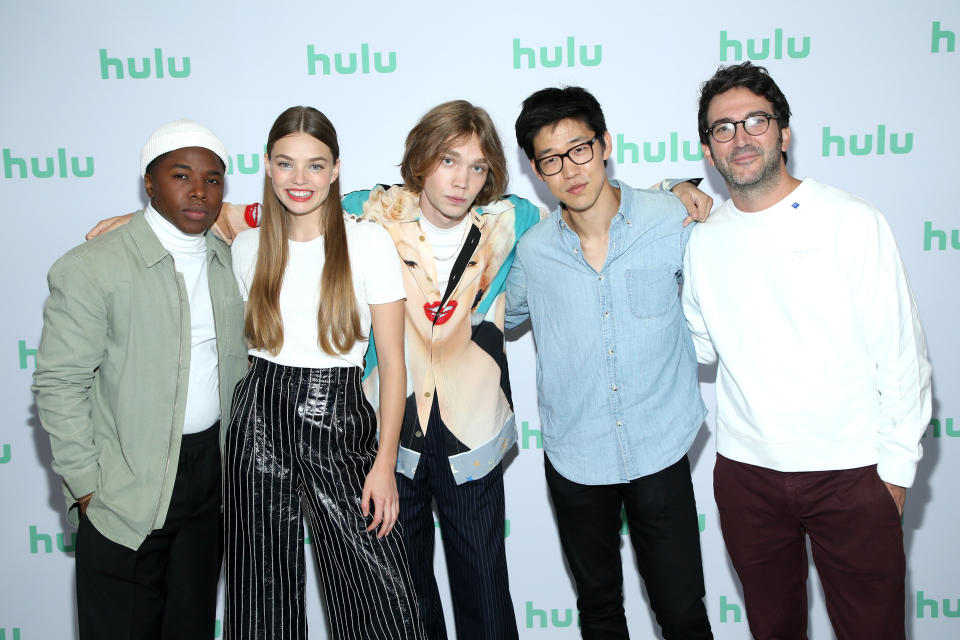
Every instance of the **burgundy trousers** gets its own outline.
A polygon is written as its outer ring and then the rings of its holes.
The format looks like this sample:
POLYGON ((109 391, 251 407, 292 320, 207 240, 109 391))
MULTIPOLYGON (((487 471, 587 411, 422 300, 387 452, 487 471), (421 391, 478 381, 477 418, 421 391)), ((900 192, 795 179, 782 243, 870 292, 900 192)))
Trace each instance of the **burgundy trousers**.
POLYGON ((714 490, 725 544, 743 587, 747 617, 752 635, 759 640, 806 640, 808 604, 806 594, 807 560, 805 535, 810 535, 812 555, 824 590, 827 611, 838 640, 902 640, 905 636, 905 561, 901 520, 895 503, 874 466, 844 470, 804 472, 781 472, 730 460, 718 455, 714 471, 714 490))

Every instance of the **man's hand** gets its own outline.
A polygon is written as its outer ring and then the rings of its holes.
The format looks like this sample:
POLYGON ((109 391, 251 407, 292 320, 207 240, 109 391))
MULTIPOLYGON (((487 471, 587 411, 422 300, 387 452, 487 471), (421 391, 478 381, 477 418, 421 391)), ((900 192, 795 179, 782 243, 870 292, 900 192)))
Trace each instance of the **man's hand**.
POLYGON ((81 497, 77 500, 78 505, 81 515, 85 516, 86 511, 90 501, 92 499, 93 493, 90 493, 81 497))
POLYGON ((367 528, 367 532, 378 528, 377 538, 381 538, 389 534, 397 521, 399 513, 399 500, 394 467, 375 462, 364 483, 361 500, 361 512, 366 517, 371 514, 370 502, 373 501, 373 520, 367 528))
POLYGON ((901 516, 903 515, 903 511, 906 494, 906 488, 883 481, 893 499, 901 516))
POLYGON ((129 223, 133 216, 133 213, 117 216, 104 219, 97 223, 85 236, 85 240, 89 240, 102 234, 129 223))
POLYGON ((687 226, 692 221, 702 222, 706 221, 710 214, 713 204, 713 199, 690 182, 683 182, 674 186, 671 190, 680 200, 686 208, 689 216, 683 221, 683 226, 687 226))

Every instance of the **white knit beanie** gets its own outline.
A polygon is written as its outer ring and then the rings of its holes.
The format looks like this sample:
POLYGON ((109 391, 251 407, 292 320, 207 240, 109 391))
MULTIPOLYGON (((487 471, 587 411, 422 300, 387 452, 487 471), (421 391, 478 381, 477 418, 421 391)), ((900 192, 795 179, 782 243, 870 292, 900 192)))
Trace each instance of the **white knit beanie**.
POLYGON ((225 144, 207 127, 187 119, 180 119, 163 125, 153 132, 141 151, 140 161, 141 169, 141 175, 145 175, 147 167, 154 159, 168 152, 187 147, 198 147, 208 149, 220 157, 226 167, 230 166, 225 144))

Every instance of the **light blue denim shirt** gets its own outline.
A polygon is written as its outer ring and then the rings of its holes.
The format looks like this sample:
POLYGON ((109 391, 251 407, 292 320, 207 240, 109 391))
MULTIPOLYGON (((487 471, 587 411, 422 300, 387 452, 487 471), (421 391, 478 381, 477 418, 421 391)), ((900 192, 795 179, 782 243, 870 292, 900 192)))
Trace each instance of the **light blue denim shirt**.
POLYGON ((622 194, 619 210, 611 221, 608 254, 599 274, 583 257, 578 236, 562 220, 559 207, 522 237, 507 283, 507 327, 511 329, 530 317, 537 349, 537 382, 544 449, 554 467, 568 480, 589 485, 622 483, 660 471, 682 458, 691 445, 706 413, 699 391, 695 351, 683 317, 679 296, 683 251, 692 226, 682 227, 686 212, 679 200, 669 192, 634 189, 613 179, 622 194))

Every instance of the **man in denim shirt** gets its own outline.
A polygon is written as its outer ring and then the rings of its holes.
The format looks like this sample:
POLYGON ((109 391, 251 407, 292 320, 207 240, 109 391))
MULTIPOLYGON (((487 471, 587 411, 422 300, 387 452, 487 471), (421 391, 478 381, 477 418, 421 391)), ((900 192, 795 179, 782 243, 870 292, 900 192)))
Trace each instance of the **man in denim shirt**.
POLYGON ((665 191, 638 190, 606 177, 605 164, 613 148, 599 103, 583 88, 543 89, 526 99, 516 123, 517 141, 560 205, 521 239, 507 285, 507 327, 513 327, 530 317, 537 346, 537 380, 548 486, 556 514, 562 547, 576 582, 583 638, 627 638, 628 634, 623 607, 620 547, 621 509, 625 510, 639 569, 664 638, 713 638, 703 601, 705 595, 697 514, 687 454, 706 413, 698 389, 696 354, 682 315, 679 294, 683 253, 690 229, 683 225, 687 213, 678 199, 665 191))

